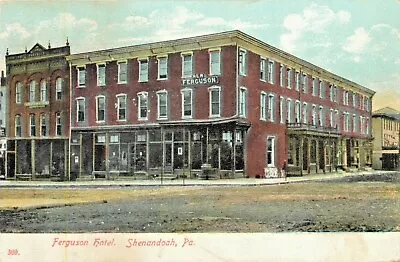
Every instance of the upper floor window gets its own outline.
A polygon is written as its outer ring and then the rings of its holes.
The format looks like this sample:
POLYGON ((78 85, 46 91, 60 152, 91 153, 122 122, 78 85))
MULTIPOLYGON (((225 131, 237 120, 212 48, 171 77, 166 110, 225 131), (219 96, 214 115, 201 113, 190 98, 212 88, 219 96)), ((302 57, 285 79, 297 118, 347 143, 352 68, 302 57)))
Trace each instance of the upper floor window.
POLYGON ((319 108, 319 118, 318 116, 319 122, 319 126, 324 126, 324 109, 321 105, 319 108))
POLYGON ((19 82, 16 83, 15 92, 15 100, 17 104, 22 103, 22 84, 19 82))
POLYGON ((29 116, 30 130, 30 136, 36 136, 36 121, 35 116, 34 114, 30 114, 29 116))
POLYGON ((56 80, 56 100, 61 100, 62 98, 63 81, 64 80, 60 77, 58 77, 56 80))
POLYGON ((209 52, 210 66, 210 75, 220 75, 221 67, 220 50, 213 50, 209 52))
POLYGON ((275 106, 274 96, 273 94, 269 94, 268 96, 267 105, 267 118, 270 122, 274 122, 275 120, 275 110, 274 106, 275 106))
POLYGON ((97 86, 105 86, 106 84, 106 65, 104 64, 97 64, 97 86))
POLYGON ((340 123, 339 118, 340 114, 339 116, 339 110, 335 110, 334 126, 335 129, 339 130, 339 125, 340 123))
POLYGON ((58 112, 55 114, 56 126, 56 136, 61 136, 62 134, 62 121, 61 114, 62 113, 58 112))
POLYGON ((295 106, 295 121, 296 123, 300 123, 301 115, 301 105, 300 101, 296 101, 295 106))
POLYGON ((168 95, 167 91, 164 90, 162 91, 157 92, 158 107, 157 111, 158 117, 158 119, 167 119, 168 117, 168 95))
POLYGON ((353 107, 355 107, 356 109, 357 105, 357 94, 353 92, 352 95, 352 103, 353 107))
POLYGON ((209 88, 210 106, 210 117, 219 117, 221 112, 220 105, 220 94, 221 90, 220 87, 211 87, 209 88))
POLYGON ((343 92, 343 105, 348 105, 349 103, 349 91, 345 90, 343 92))
POLYGON ((357 127, 358 129, 357 122, 358 119, 356 115, 357 114, 353 114, 353 122, 352 120, 353 124, 353 132, 357 132, 357 127))
POLYGON ((21 117, 20 115, 16 115, 15 118, 15 137, 20 137, 22 136, 22 132, 21 117))
POLYGON ((318 81, 317 79, 313 77, 312 80, 312 94, 313 96, 317 96, 318 94, 318 90, 317 81, 318 81))
POLYGON ((247 75, 247 51, 243 49, 240 49, 239 52, 239 74, 242 75, 247 75))
POLYGON ((299 91, 300 90, 300 86, 301 80, 300 72, 296 71, 295 75, 296 81, 296 91, 299 91))
POLYGON ((308 109, 307 104, 308 103, 304 102, 302 108, 302 119, 304 124, 307 124, 308 122, 308 109))
POLYGON ((125 62, 118 62, 118 83, 122 84, 127 82, 127 62, 123 61, 125 62))
POLYGON ((191 118, 192 116, 192 89, 185 89, 181 91, 182 95, 182 118, 191 118))
POLYGON ((312 123, 315 127, 317 124, 317 118, 316 105, 312 105, 312 123))
POLYGON ((334 127, 334 111, 331 107, 330 112, 330 127, 334 127))
POLYGON ((118 121, 122 121, 126 120, 126 108, 127 102, 126 104, 127 98, 126 94, 121 94, 116 96, 117 98, 117 117, 118 121))
POLYGON ((158 79, 160 80, 164 80, 168 78, 168 57, 166 56, 164 57, 158 57, 158 79))
POLYGON ((146 92, 140 92, 142 93, 138 93, 138 102, 139 100, 138 107, 138 119, 141 120, 147 120, 148 118, 148 93, 146 92))
POLYGON ((42 102, 46 102, 47 100, 47 84, 45 80, 42 80, 40 84, 40 101, 42 102))
POLYGON ((40 135, 44 137, 48 135, 47 120, 47 118, 45 114, 43 112, 40 116, 40 135))
POLYGON ((272 59, 268 60, 268 82, 272 84, 275 82, 274 76, 275 74, 275 63, 272 59))
POLYGON ((280 67, 280 73, 279 77, 280 81, 280 86, 284 87, 282 86, 284 86, 285 78, 285 73, 284 75, 285 71, 285 66, 281 64, 280 67))
POLYGON ((289 123, 292 123, 292 101, 289 97, 287 100, 287 117, 286 121, 289 123))
POLYGON ((325 99, 325 89, 324 82, 321 80, 319 80, 319 96, 321 99, 325 99))
POLYGON ((293 86, 293 70, 291 68, 287 68, 287 86, 290 90, 293 86))
POLYGON ((303 93, 307 93, 308 87, 308 75, 304 73, 303 76, 303 84, 302 82, 303 86, 302 89, 303 93))
POLYGON ((85 106, 85 98, 81 97, 76 99, 77 113, 77 122, 81 122, 85 121, 85 111, 86 113, 85 106))
POLYGON ((139 60, 139 82, 147 82, 148 80, 148 60, 146 59, 142 60, 139 60))
POLYGON ((280 123, 284 124, 286 120, 285 107, 285 98, 281 96, 280 99, 280 123))
POLYGON ((33 80, 30 82, 29 89, 29 102, 34 102, 36 98, 36 88, 37 84, 35 80, 33 80))
POLYGON ((266 111, 267 103, 267 94, 265 92, 261 92, 260 99, 260 119, 262 120, 266 120, 266 116, 267 110, 266 111))
POLYGON ((246 88, 242 87, 241 87, 239 91, 239 116, 244 117, 248 116, 247 115, 247 92, 246 88))
POLYGON ((101 122, 105 121, 105 111, 106 105, 105 96, 99 96, 97 97, 96 98, 96 120, 97 122, 101 122))
POLYGON ((190 77, 193 75, 193 71, 192 54, 182 54, 182 77, 190 77))
POLYGON ((265 81, 266 81, 266 59, 262 57, 260 59, 260 80, 265 81))
POLYGON ((78 84, 78 87, 85 87, 86 83, 86 68, 84 67, 78 67, 77 70, 78 71, 77 75, 78 81, 77 80, 78 84))

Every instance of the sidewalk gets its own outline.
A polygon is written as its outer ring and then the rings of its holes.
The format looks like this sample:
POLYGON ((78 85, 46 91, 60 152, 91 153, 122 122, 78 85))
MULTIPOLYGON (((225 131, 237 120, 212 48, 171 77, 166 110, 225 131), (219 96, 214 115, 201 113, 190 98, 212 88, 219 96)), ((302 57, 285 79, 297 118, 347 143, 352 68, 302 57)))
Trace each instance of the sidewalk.
POLYGON ((41 188, 58 188, 101 187, 126 187, 130 186, 135 187, 176 186, 247 186, 270 185, 322 180, 327 180, 354 176, 378 174, 396 172, 394 171, 381 171, 373 170, 371 171, 363 171, 351 173, 333 173, 310 175, 299 177, 277 178, 260 179, 252 178, 221 179, 211 180, 190 179, 160 180, 161 179, 149 180, 104 180, 82 181, 67 181, 63 182, 43 181, 13 181, 15 180, 0 181, 0 188, 30 188, 34 187, 41 188))

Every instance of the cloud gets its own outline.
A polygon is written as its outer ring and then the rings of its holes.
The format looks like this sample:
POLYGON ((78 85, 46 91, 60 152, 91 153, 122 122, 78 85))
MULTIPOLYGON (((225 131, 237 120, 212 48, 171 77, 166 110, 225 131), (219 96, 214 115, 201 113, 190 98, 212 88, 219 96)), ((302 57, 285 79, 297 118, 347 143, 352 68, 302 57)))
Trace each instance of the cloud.
POLYGON ((59 14, 52 19, 46 20, 41 21, 35 29, 34 32, 39 35, 44 31, 47 31, 51 29, 56 31, 61 30, 73 30, 79 27, 79 30, 83 30, 87 32, 91 32, 95 31, 98 27, 97 21, 87 18, 78 18, 72 14, 63 12, 59 14))
POLYGON ((10 23, 12 24, 7 24, 4 31, 0 33, 0 39, 2 40, 7 39, 12 35, 16 35, 14 36, 20 37, 24 39, 30 37, 31 33, 27 32, 29 31, 19 23, 10 23))
MULTIPOLYGON (((351 14, 347 11, 342 10, 335 12, 327 6, 324 6, 315 4, 311 4, 311 5, 305 8, 302 13, 290 14, 285 17, 283 23, 283 28, 288 31, 280 36, 280 41, 281 47, 285 50, 289 52, 293 52, 299 46, 298 42, 302 37, 304 33, 322 34, 327 32, 326 31, 329 27, 335 24, 340 26, 349 22, 351 18, 351 14)), ((325 43, 318 43, 323 45, 325 43)))
POLYGON ((373 89, 373 90, 377 91, 373 99, 373 111, 385 107, 391 107, 395 109, 400 110, 400 91, 393 83, 400 83, 400 74, 396 73, 387 76, 385 81, 374 81, 369 84, 369 88, 373 89))
POLYGON ((358 54, 363 52, 368 44, 369 43, 370 43, 372 39, 367 31, 362 27, 358 27, 360 28, 355 29, 354 34, 348 37, 345 42, 342 46, 342 49, 349 53, 354 53, 358 54))

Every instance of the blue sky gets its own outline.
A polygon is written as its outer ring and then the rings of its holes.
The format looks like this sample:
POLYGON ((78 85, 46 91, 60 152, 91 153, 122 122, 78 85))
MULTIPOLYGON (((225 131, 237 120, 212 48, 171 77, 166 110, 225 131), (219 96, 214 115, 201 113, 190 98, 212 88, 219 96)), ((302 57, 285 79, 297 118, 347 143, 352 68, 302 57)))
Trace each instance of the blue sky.
POLYGON ((390 106, 400 110, 400 26, 400 0, 338 0, 332 1, 314 0, 252 0, 216 1, 212 0, 184 1, 119 1, 115 0, 101 1, 24 1, 0 0, 0 69, 5 70, 4 54, 8 47, 10 54, 23 52, 27 46, 28 50, 37 42, 47 47, 49 39, 53 47, 64 45, 68 36, 72 53, 116 47, 238 29, 272 45, 376 91, 374 102, 374 109, 386 106, 390 106))

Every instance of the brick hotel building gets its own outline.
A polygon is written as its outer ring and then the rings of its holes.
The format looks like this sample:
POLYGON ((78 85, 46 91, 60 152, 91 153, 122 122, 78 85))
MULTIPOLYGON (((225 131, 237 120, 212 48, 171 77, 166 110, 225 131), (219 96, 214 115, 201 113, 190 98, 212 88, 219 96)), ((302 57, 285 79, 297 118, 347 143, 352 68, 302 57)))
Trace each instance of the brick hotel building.
MULTIPOLYGON (((375 92, 280 50, 239 31, 230 31, 215 34, 69 55, 71 104, 70 171, 72 178, 123 176, 137 177, 143 174, 160 174, 176 176, 184 172, 192 176, 199 174, 203 164, 208 164, 224 177, 274 177, 283 175, 285 170, 290 175, 300 175, 328 172, 341 168, 345 170, 370 166, 372 161, 371 110, 371 101, 375 92)), ((10 89, 14 90, 18 80, 10 81, 10 89)), ((28 87, 28 74, 21 82, 28 87)), ((48 82, 55 82, 51 74, 48 82)))

